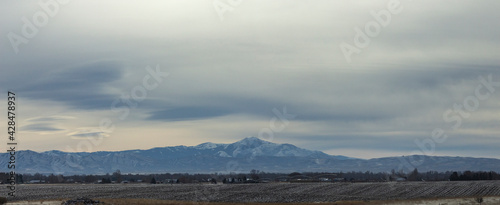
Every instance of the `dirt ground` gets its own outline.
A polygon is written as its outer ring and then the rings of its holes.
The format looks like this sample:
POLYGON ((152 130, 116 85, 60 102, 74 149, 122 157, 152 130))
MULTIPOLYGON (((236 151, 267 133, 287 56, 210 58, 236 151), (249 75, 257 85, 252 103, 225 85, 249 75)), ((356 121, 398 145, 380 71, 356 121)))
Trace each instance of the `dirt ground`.
POLYGON ((30 204, 25 201, 30 201, 34 204, 60 204, 63 199, 73 199, 84 197, 104 201, 108 204, 183 204, 182 200, 191 205, 247 204, 251 205, 260 204, 268 205, 289 204, 389 204, 441 204, 478 204, 473 198, 477 196, 485 196, 483 204, 500 204, 500 181, 469 181, 467 182, 418 182, 396 183, 278 183, 256 184, 235 184, 231 185, 223 184, 212 185, 204 184, 179 184, 175 185, 155 184, 111 184, 107 185, 97 184, 57 184, 21 185, 17 187, 16 197, 11 199, 10 204, 30 204))
MULTIPOLYGON (((437 199, 415 200, 386 201, 345 201, 325 203, 236 203, 206 202, 187 202, 163 200, 145 199, 96 199, 106 204, 117 205, 125 204, 129 205, 140 204, 147 205, 151 204, 160 205, 319 205, 323 204, 328 205, 377 205, 475 205, 479 204, 476 200, 476 198, 455 198, 451 199, 437 199)), ((59 200, 55 201, 28 201, 10 202, 6 205, 60 205, 65 200, 59 200)), ((482 205, 500 205, 500 197, 483 197, 483 201, 482 205)))

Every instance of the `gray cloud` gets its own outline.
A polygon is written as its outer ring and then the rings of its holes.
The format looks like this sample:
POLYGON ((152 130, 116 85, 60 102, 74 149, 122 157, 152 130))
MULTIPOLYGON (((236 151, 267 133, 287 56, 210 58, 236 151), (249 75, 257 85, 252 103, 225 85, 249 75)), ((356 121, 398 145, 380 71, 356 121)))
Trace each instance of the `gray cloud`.
POLYGON ((39 117, 28 119, 25 121, 32 122, 44 122, 55 121, 59 121, 69 119, 73 118, 72 117, 66 116, 50 116, 46 117, 39 117))
POLYGON ((74 134, 70 135, 71 137, 80 138, 97 137, 101 136, 105 133, 101 132, 84 132, 82 133, 74 134))
MULTIPOLYGON (((162 70, 172 74, 153 90, 148 90, 147 98, 131 110, 138 115, 127 118, 123 124, 130 125, 145 120, 149 123, 171 123, 177 121, 190 121, 236 115, 267 120, 274 116, 273 110, 286 106, 289 113, 297 115, 296 121, 316 125, 300 133, 286 132, 289 139, 313 149, 327 150, 344 148, 373 149, 388 151, 414 150, 413 140, 424 137, 436 127, 450 127, 442 118, 443 113, 472 94, 479 83, 478 77, 493 74, 495 81, 500 81, 500 65, 498 61, 500 28, 497 1, 471 2, 444 1, 441 5, 431 1, 401 1, 404 10, 393 18, 360 54, 354 54, 352 63, 348 64, 339 48, 341 42, 353 43, 355 27, 363 28, 366 23, 374 19, 369 12, 384 9, 388 1, 353 2, 347 1, 256 1, 241 4, 221 22, 210 2, 201 3, 192 1, 177 3, 155 1, 138 5, 132 1, 123 1, 121 7, 97 1, 78 2, 79 6, 66 6, 26 44, 22 44, 18 54, 14 53, 6 36, 10 32, 21 33, 22 17, 32 18, 37 2, 10 2, 0 10, 2 45, 0 88, 15 90, 23 98, 34 102, 51 102, 62 103, 64 112, 109 111, 111 103, 123 94, 129 94, 133 87, 142 85, 144 76, 148 74, 144 67, 159 64, 162 70), (380 136, 390 131, 399 131, 392 135, 380 136)), ((473 117, 464 120, 463 129, 475 128, 497 133, 497 123, 486 114, 498 112, 498 93, 494 93, 489 101, 483 102, 473 117)), ((441 150, 459 153, 458 148, 480 151, 486 148, 490 151, 496 146, 483 139, 496 140, 479 132, 471 132, 469 136, 463 136, 440 147, 441 150)), ((64 124, 63 120, 31 116, 33 124, 23 128, 35 131, 56 131, 52 121, 64 124)), ((221 139, 238 138, 221 134, 221 139)), ((79 133, 72 137, 84 137, 88 135, 79 133)), ((131 139, 138 136, 119 136, 131 139)), ((204 139, 203 141, 215 141, 219 139, 204 139)))
POLYGON ((120 65, 116 62, 98 61, 68 68, 54 70, 46 73, 38 79, 27 83, 17 90, 23 93, 27 98, 52 100, 66 103, 71 106, 78 109, 102 109, 109 108, 111 102, 116 98, 116 94, 112 93, 107 93, 106 89, 109 83, 120 79, 122 75, 122 70, 120 65))
POLYGON ((52 124, 48 123, 39 123, 35 124, 32 124, 21 127, 20 129, 24 131, 42 131, 40 132, 49 131, 61 131, 64 129, 60 129, 53 126, 52 124))
POLYGON ((180 121, 191 120, 203 119, 222 116, 227 115, 231 113, 229 110, 225 110, 213 108, 188 107, 182 108, 177 108, 169 110, 165 110, 152 112, 151 116, 147 119, 154 120, 180 121))

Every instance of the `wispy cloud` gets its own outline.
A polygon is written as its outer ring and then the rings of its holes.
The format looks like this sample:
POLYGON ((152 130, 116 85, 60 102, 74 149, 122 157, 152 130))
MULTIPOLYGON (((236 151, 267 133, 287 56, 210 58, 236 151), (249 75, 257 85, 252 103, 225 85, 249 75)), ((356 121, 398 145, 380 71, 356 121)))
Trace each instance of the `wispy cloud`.
MULTIPOLYGON (((25 139, 23 147, 29 149, 64 149, 66 145, 89 137, 94 138, 105 135, 98 128, 102 119, 112 119, 116 130, 94 150, 112 150, 184 144, 193 145, 208 141, 228 143, 252 135, 256 136, 261 129, 269 126, 272 110, 286 105, 289 112, 298 116, 286 130, 276 135, 276 141, 291 143, 311 149, 327 150, 332 154, 340 154, 347 149, 352 153, 374 150, 384 154, 411 152, 415 147, 414 140, 427 138, 435 127, 446 126, 442 114, 456 103, 463 103, 464 98, 472 94, 478 83, 478 76, 493 75, 495 81, 500 81, 500 64, 498 60, 500 29, 497 10, 500 2, 444 1, 441 5, 431 1, 401 1, 404 8, 379 35, 349 65, 337 47, 342 41, 351 40, 355 34, 353 28, 363 26, 373 18, 369 13, 386 7, 387 1, 354 2, 350 1, 323 1, 307 2, 291 0, 261 1, 240 5, 221 21, 211 2, 201 3, 189 0, 181 2, 152 1, 140 4, 126 0, 118 8, 112 2, 78 1, 79 6, 66 6, 16 55, 6 39, 1 47, 0 66, 3 70, 0 80, 1 90, 14 89, 19 96, 19 113, 23 117, 21 130, 29 131, 30 139, 25 139), (146 65, 162 64, 162 70, 169 73, 169 78, 147 93, 147 97, 139 103, 125 101, 135 85, 143 85, 146 65), (121 99, 120 104, 131 108, 128 118, 120 120, 121 112, 111 108, 116 99, 121 99), (38 143, 33 136, 50 133, 51 144, 38 143)), ((482 101, 479 110, 463 122, 461 129, 451 134, 447 142, 436 147, 436 153, 478 156, 487 155, 497 148, 498 116, 500 94, 496 91, 488 101, 482 101)), ((32 7, 38 7, 37 2, 10 2, 0 9, 1 37, 11 31, 19 33, 23 25, 21 17, 33 15, 32 7)), ((355 157, 369 156, 366 152, 355 157)))
POLYGON ((24 126, 20 128, 23 131, 29 131, 42 132, 46 132, 61 131, 65 129, 55 128, 52 124, 48 123, 38 123, 36 124, 32 124, 24 126))

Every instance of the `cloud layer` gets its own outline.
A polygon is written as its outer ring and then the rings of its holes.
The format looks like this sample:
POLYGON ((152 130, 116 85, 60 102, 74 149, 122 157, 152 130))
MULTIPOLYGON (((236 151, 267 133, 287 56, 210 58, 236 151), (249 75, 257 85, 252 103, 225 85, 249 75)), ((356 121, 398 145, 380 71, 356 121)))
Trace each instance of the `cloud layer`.
MULTIPOLYGON (((2 29, 0 86, 3 92, 14 90, 18 96, 23 149, 42 150, 78 150, 81 143, 89 138, 102 140, 79 148, 92 151, 105 150, 144 149, 157 146, 192 145, 208 141, 225 143, 261 134, 263 129, 280 127, 279 131, 274 131, 272 140, 336 154, 344 154, 364 158, 392 155, 405 155, 421 150, 416 142, 432 138, 432 130, 442 127, 449 136, 445 142, 436 144, 434 155, 458 155, 495 157, 500 144, 498 118, 500 87, 496 87, 488 99, 479 101, 476 109, 465 118, 455 111, 449 116, 462 118, 459 129, 450 128, 457 123, 442 116, 456 104, 462 105, 481 83, 479 78, 491 75, 494 82, 500 81, 499 42, 500 27, 497 1, 443 1, 437 5, 434 1, 399 1, 402 12, 391 16, 390 20, 360 53, 353 54, 349 64, 339 46, 342 42, 354 45, 357 27, 364 31, 367 23, 377 21, 371 13, 383 11, 391 1, 354 2, 350 1, 245 1, 223 15, 223 22, 211 2, 182 1, 156 1, 148 2, 122 1, 118 6, 110 2, 74 0, 67 4, 58 4, 59 8, 38 31, 15 51, 9 33, 23 36, 24 18, 32 22, 35 14, 46 11, 36 2, 10 2, 0 9, 2 29), (138 100, 133 97, 144 84, 144 78, 151 74, 144 68, 157 66, 170 75, 153 89, 145 89, 146 98, 138 100), (283 110, 297 116, 284 125, 274 110, 283 110), (102 122, 111 122, 113 130, 102 131, 102 122)), ((485 87, 480 93, 490 92, 485 87)))

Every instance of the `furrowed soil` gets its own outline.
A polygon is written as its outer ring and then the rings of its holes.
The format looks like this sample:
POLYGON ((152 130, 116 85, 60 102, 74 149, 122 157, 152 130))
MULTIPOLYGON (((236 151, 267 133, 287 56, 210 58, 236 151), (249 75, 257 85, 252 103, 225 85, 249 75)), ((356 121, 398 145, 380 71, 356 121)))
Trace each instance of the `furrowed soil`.
POLYGON ((255 184, 126 184, 71 184, 17 185, 15 203, 10 202, 9 204, 29 204, 26 200, 38 204, 42 201, 46 204, 60 204, 64 200, 85 197, 103 201, 107 204, 161 204, 220 205, 239 204, 243 205, 272 204, 300 204, 305 205, 322 203, 329 204, 418 204, 426 205, 436 204, 479 204, 474 199, 481 195, 485 201, 481 204, 500 204, 500 181, 469 181, 467 182, 407 182, 395 183, 391 182, 379 183, 277 183, 255 184))

